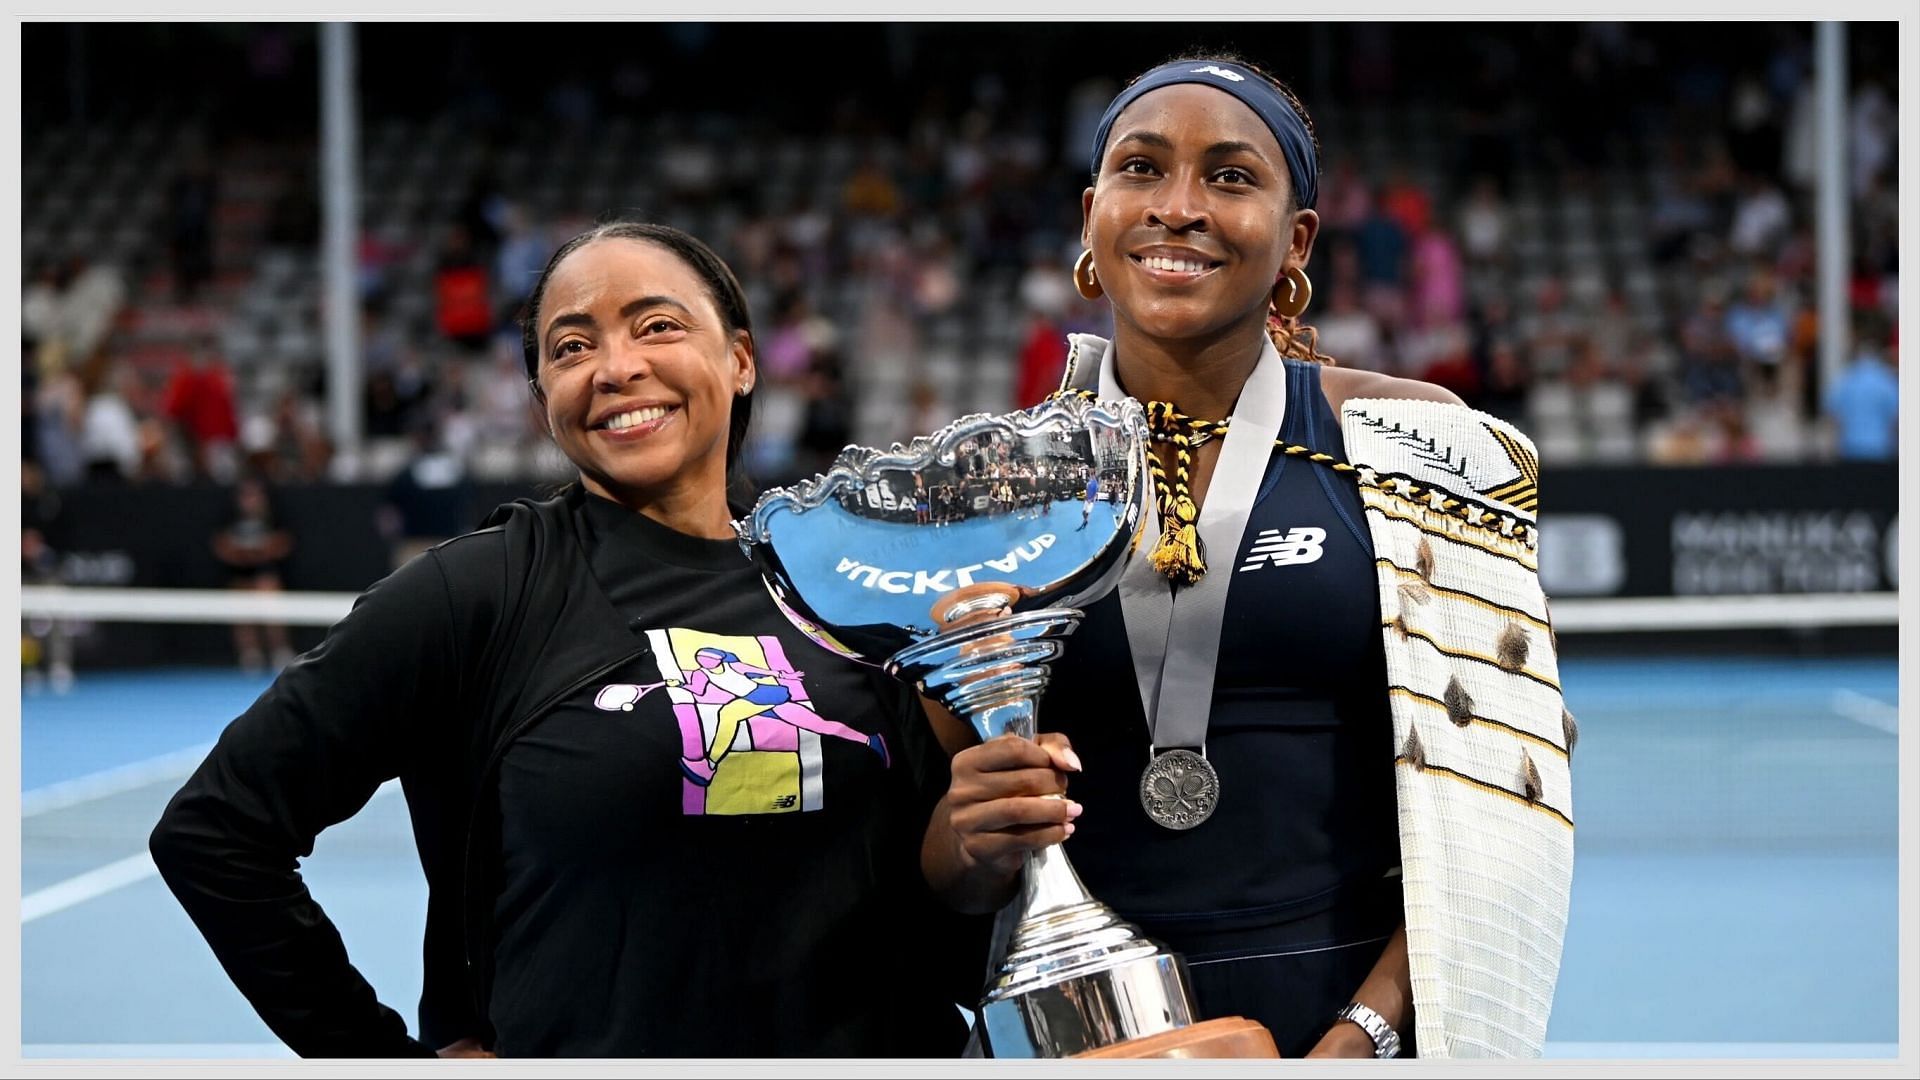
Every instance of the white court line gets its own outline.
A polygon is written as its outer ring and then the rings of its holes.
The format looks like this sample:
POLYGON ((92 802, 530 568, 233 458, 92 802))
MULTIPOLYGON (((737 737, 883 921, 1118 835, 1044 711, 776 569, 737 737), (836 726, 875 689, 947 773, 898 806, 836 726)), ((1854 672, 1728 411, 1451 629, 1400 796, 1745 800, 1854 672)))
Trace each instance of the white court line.
POLYGON ((21 815, 23 819, 130 791, 169 779, 183 778, 193 771, 212 749, 211 742, 33 789, 21 795, 21 815))
POLYGON ((1547 1041, 1543 1050, 1543 1058, 1568 1060, 1677 1059, 1702 1059, 1767 1061, 1790 1060, 1872 1059, 1897 1058, 1899 1047, 1897 1042, 1880 1043, 1694 1042, 1565 1042, 1547 1041))
POLYGON ((22 1044, 21 1051, 22 1058, 57 1059, 154 1059, 177 1060, 233 1059, 282 1059, 296 1057, 290 1049, 279 1043, 257 1044, 165 1044, 108 1043, 104 1044, 22 1044))
MULTIPOLYGON (((54 884, 24 897, 21 903, 21 921, 23 925, 157 875, 158 871, 149 853, 143 852, 54 884)), ((373 798, 401 788, 397 780, 389 780, 377 789, 373 798)))
POLYGON ((25 925, 42 917, 68 908, 157 875, 158 871, 149 853, 140 853, 68 879, 24 897, 21 903, 21 923, 25 925))
POLYGON ((1831 708, 1837 715, 1897 737, 1899 725, 1898 710, 1896 706, 1849 689, 1842 688, 1834 692, 1831 699, 1831 708))

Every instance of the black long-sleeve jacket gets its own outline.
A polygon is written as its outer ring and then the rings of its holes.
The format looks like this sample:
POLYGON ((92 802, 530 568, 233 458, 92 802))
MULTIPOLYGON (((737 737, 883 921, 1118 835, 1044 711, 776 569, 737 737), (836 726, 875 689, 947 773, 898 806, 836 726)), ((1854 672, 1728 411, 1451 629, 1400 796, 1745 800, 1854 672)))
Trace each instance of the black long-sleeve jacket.
POLYGON ((491 945, 487 881, 491 814, 484 809, 500 751, 519 728, 554 702, 638 653, 634 641, 579 554, 565 498, 503 506, 485 529, 435 547, 369 589, 317 649, 298 660, 222 734, 213 751, 168 805, 149 842, 162 875, 209 942, 228 974, 278 1036, 302 1056, 416 1056, 463 1037, 488 1038, 484 1007, 491 945), (419 1042, 350 964, 336 929, 308 893, 296 867, 320 831, 358 812, 382 782, 398 776, 404 789, 429 890, 419 1042))

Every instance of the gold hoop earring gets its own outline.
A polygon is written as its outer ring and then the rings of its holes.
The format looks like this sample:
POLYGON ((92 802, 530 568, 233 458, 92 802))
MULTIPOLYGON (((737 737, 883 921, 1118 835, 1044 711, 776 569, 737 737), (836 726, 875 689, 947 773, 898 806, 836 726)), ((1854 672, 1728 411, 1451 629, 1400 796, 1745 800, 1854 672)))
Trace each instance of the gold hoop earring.
POLYGON ((1297 319, 1305 312, 1312 298, 1312 284, 1304 270, 1297 266, 1289 266, 1284 272, 1281 281, 1276 283, 1270 299, 1274 313, 1285 319, 1297 319), (1283 299, 1281 290, 1282 284, 1287 288, 1283 299))
POLYGON ((1104 290, 1097 278, 1090 249, 1085 249, 1081 254, 1074 265, 1072 274, 1075 290, 1085 300, 1092 301, 1100 299, 1104 294, 1104 290))

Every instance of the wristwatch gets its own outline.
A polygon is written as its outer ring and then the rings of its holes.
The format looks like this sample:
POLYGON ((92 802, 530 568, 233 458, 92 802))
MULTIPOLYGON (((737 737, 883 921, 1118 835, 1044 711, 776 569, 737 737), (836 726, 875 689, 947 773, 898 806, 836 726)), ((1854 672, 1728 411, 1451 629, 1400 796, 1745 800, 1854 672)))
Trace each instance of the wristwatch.
POLYGON ((1349 1004, 1338 1011, 1334 1022, 1351 1021, 1360 1026, 1370 1037, 1375 1047, 1375 1057, 1381 1059, 1391 1058, 1398 1055, 1401 1044, 1400 1037, 1390 1024, 1374 1010, 1358 1002, 1349 1004))

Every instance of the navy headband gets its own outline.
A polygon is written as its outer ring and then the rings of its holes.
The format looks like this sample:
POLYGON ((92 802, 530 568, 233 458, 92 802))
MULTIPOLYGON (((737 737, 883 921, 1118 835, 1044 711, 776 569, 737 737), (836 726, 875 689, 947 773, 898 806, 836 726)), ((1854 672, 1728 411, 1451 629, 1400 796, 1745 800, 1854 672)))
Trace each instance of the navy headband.
POLYGON ((1317 200, 1317 156, 1305 122, 1282 93, 1264 77, 1240 64, 1215 60, 1184 60, 1165 64, 1146 73, 1114 99, 1101 118, 1093 142, 1091 172, 1097 176, 1112 124, 1124 109, 1146 93, 1172 84, 1193 83, 1210 86, 1232 95, 1254 111, 1274 135, 1285 157, 1298 208, 1313 208, 1317 200))

